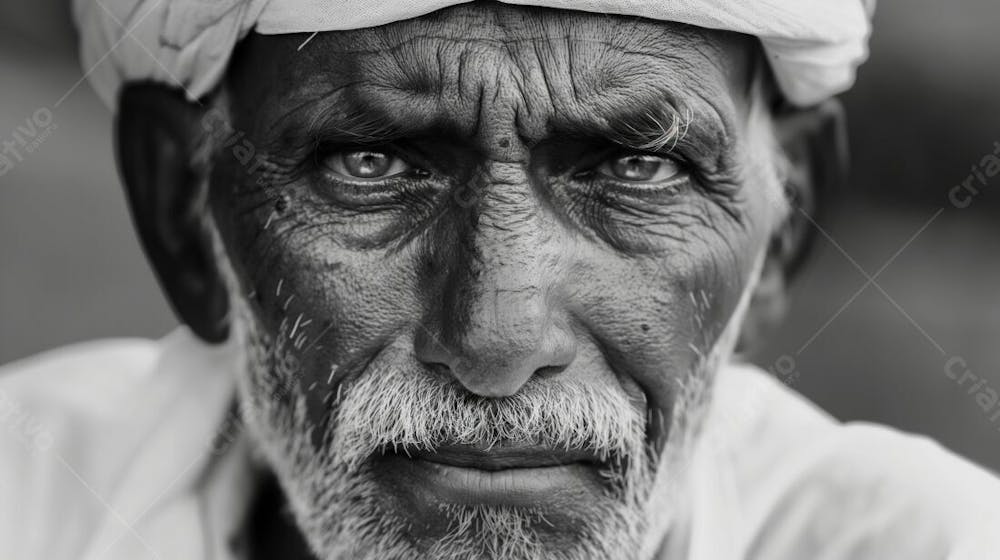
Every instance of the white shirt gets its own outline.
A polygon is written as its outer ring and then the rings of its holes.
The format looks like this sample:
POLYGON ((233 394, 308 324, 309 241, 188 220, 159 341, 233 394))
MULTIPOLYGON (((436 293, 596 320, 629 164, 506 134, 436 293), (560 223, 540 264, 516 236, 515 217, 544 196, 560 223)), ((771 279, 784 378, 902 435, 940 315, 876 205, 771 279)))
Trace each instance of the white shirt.
MULTIPOLYGON (((237 361, 233 347, 204 345, 182 328, 161 341, 111 340, 65 347, 0 368, 0 560, 238 560, 229 544, 250 504, 256 478, 248 448, 231 413, 237 361)), ((690 501, 678 529, 683 531, 680 558, 691 560, 979 560, 1000 558, 1000 480, 927 439, 870 424, 839 423, 771 377, 751 366, 733 364, 721 370, 711 411, 691 467, 690 501)))

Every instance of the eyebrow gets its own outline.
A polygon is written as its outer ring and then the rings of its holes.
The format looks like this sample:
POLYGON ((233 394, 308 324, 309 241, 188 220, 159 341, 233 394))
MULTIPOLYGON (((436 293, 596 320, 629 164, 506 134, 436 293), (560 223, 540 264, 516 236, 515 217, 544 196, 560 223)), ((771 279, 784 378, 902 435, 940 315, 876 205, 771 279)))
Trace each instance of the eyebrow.
POLYGON ((281 149, 300 147, 304 144, 330 143, 343 144, 376 144, 407 135, 405 124, 384 111, 378 109, 365 101, 363 97, 354 94, 350 83, 315 96, 283 113, 270 124, 278 132, 274 147, 281 149))
POLYGON ((557 118, 553 124, 554 133, 575 136, 602 137, 621 146, 641 151, 668 152, 687 140, 693 126, 696 130, 704 127, 704 123, 695 123, 695 114, 689 107, 679 108, 667 101, 655 103, 637 103, 630 107, 626 107, 605 116, 598 116, 594 119, 566 118, 557 118))
POLYGON ((731 110, 716 106, 701 98, 682 98, 677 100, 666 94, 662 97, 618 104, 623 105, 605 115, 595 115, 595 119, 561 118, 552 123, 556 134, 608 141, 630 150, 676 156, 697 164, 708 173, 718 173, 733 165, 733 153, 738 140, 733 132, 731 110))
MULTIPOLYGON (((567 136, 607 141, 629 149, 667 154, 679 149, 694 159, 716 158, 734 142, 722 112, 707 103, 688 102, 683 98, 665 93, 661 96, 641 100, 622 96, 614 101, 615 107, 599 112, 591 109, 572 115, 558 113, 552 116, 545 134, 549 137, 567 136)), ((305 148, 319 144, 346 145, 373 145, 390 143, 401 139, 439 134, 463 138, 461 123, 449 122, 448 117, 428 108, 419 109, 408 103, 399 116, 371 102, 356 82, 341 85, 311 98, 285 113, 275 121, 274 126, 281 131, 277 139, 285 148, 297 146, 305 148)))

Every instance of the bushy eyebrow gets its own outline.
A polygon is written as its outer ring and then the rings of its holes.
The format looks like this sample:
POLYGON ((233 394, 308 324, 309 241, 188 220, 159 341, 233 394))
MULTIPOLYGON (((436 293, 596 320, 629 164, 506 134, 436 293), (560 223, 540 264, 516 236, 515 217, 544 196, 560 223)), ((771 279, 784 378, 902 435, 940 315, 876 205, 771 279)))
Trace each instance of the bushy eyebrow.
POLYGON ((669 105, 662 108, 648 109, 628 118, 611 122, 609 138, 618 143, 638 150, 661 151, 672 151, 682 141, 686 139, 694 117, 693 113, 689 108, 682 112, 669 105))
POLYGON ((725 109, 703 99, 673 98, 666 96, 662 98, 620 103, 618 108, 589 118, 580 117, 560 118, 553 123, 553 134, 585 138, 597 141, 606 141, 630 150, 674 156, 697 166, 707 175, 727 174, 735 165, 736 147, 739 141, 733 129, 734 116, 725 109))
MULTIPOLYGON (((562 136, 604 141, 634 150, 661 153, 683 152, 694 160, 716 164, 736 140, 731 133, 727 113, 689 91, 682 94, 664 91, 662 95, 627 96, 619 95, 605 101, 600 108, 588 107, 572 112, 555 112, 550 118, 544 134, 550 138, 562 136)), ((434 102, 420 103, 407 92, 400 92, 401 100, 409 99, 413 103, 400 101, 400 111, 388 109, 385 101, 374 104, 366 93, 369 84, 359 81, 339 85, 318 93, 311 93, 306 101, 286 112, 274 122, 278 150, 322 144, 335 145, 368 145, 385 144, 408 138, 436 136, 450 136, 459 141, 468 140, 467 126, 455 121, 453 115, 441 113, 434 102)), ((547 139, 523 137, 528 144, 547 139)))
POLYGON ((605 114, 593 115, 593 118, 572 117, 568 118, 561 116, 553 121, 553 132, 558 135, 597 138, 601 138, 624 147, 640 151, 661 152, 670 152, 683 142, 687 140, 692 129, 705 128, 703 124, 695 122, 695 114, 689 107, 678 108, 671 103, 664 101, 656 103, 639 103, 605 114))
POLYGON ((285 112, 276 119, 270 125, 276 133, 274 144, 277 149, 294 147, 304 143, 369 144, 383 143, 406 134, 404 127, 406 123, 365 102, 363 97, 352 94, 352 84, 346 84, 316 95, 285 112))

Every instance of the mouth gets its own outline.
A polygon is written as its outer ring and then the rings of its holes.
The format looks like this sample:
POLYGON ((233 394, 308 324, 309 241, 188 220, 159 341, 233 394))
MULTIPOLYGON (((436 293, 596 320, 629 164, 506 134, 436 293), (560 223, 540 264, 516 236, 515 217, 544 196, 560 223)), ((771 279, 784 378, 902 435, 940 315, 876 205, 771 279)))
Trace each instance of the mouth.
POLYGON ((432 451, 416 450, 407 450, 406 454, 412 459, 421 460, 446 466, 487 471, 495 471, 553 467, 581 463, 599 466, 603 463, 596 454, 582 450, 561 450, 535 445, 506 444, 501 446, 486 447, 466 445, 445 445, 436 448, 432 451))
POLYGON ((546 509, 558 502, 583 498, 605 490, 606 482, 600 473, 609 466, 597 454, 583 450, 567 450, 524 444, 506 444, 492 447, 457 445, 440 446, 432 451, 407 449, 401 452, 387 453, 381 457, 379 470, 393 485, 407 493, 416 501, 429 505, 494 505, 538 509, 546 509))

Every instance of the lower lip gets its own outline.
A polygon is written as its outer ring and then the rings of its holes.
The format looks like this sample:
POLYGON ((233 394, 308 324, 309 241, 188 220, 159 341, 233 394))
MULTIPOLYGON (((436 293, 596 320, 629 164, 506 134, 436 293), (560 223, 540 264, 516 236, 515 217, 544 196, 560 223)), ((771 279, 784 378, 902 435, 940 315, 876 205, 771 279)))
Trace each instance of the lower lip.
POLYGON ((513 468, 498 470, 484 470, 433 462, 422 459, 393 455, 382 457, 379 471, 394 486, 406 493, 412 493, 415 499, 426 504, 485 505, 496 505, 531 508, 546 508, 560 502, 588 497, 592 500, 595 492, 602 492, 605 488, 596 464, 576 463, 539 467, 513 468))

